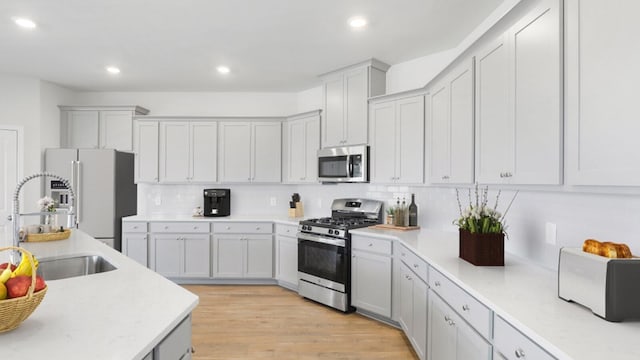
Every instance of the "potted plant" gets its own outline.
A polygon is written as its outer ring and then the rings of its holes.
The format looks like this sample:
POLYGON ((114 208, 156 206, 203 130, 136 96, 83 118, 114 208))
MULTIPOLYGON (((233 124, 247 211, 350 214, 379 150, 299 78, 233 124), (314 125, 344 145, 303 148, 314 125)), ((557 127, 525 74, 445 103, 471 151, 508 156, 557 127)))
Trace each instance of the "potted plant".
POLYGON ((463 209, 460 199, 458 188, 456 191, 456 196, 459 208, 460 217, 453 222, 459 227, 459 257, 475 265, 482 266, 504 266, 504 246, 505 228, 504 219, 514 200, 517 195, 517 190, 503 215, 497 210, 501 193, 499 190, 495 199, 495 204, 492 208, 488 204, 488 186, 479 191, 477 183, 475 189, 475 199, 472 199, 471 190, 469 188, 469 206, 463 209))

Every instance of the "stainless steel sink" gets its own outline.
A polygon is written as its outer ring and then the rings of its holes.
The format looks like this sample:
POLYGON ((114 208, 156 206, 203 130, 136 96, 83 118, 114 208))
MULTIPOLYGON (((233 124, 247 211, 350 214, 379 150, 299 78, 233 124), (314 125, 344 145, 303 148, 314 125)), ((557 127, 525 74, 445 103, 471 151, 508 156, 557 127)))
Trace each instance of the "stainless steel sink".
POLYGON ((40 275, 46 280, 55 280, 83 276, 115 270, 117 268, 100 255, 71 255, 71 256, 48 258, 39 260, 39 264, 37 272, 40 275))

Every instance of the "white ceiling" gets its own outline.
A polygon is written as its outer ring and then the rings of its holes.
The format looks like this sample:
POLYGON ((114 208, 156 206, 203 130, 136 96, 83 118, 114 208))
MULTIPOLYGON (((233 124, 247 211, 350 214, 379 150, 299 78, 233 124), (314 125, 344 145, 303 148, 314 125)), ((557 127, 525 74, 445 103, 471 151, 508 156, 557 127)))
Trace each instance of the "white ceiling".
POLYGON ((33 76, 78 90, 103 91, 274 91, 279 92, 300 91, 320 84, 317 75, 374 57, 391 65, 455 47, 500 4, 503 0, 1 0, 0 5, 0 72, 33 76), (364 30, 356 31, 349 28, 346 20, 354 15, 364 15, 370 23, 364 30), (11 19, 16 16, 29 17, 39 25, 35 30, 27 30, 17 27, 11 19), (110 75, 104 70, 107 65, 116 65, 123 71, 117 76, 110 75), (222 64, 229 66, 232 72, 226 76, 219 75, 214 68, 222 64))

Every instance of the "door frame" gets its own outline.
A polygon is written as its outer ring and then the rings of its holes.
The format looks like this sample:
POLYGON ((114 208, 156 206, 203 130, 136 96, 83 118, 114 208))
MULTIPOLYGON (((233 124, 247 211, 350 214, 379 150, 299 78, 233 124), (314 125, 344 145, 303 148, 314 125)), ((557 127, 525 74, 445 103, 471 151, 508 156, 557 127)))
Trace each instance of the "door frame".
MULTIPOLYGON (((24 126, 12 126, 8 125, 0 124, 0 132, 7 131, 12 131, 16 132, 16 178, 15 180, 17 185, 19 181, 23 178, 24 166, 24 126)), ((13 206, 13 194, 11 190, 7 197, 7 198, 10 203, 8 205, 10 210, 13 206)), ((13 231, 9 223, 9 228, 13 231)))

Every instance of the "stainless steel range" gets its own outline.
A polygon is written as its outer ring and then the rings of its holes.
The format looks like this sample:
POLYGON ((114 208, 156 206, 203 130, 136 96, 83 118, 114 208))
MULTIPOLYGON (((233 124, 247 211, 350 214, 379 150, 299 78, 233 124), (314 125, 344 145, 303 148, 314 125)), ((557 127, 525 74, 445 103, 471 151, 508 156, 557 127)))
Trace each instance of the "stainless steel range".
POLYGON ((346 312, 354 310, 350 305, 351 277, 351 237, 349 230, 375 225, 382 222, 382 212, 383 202, 375 200, 361 199, 335 199, 332 204, 332 217, 312 219, 301 221, 298 228, 298 293, 304 297, 346 312))

